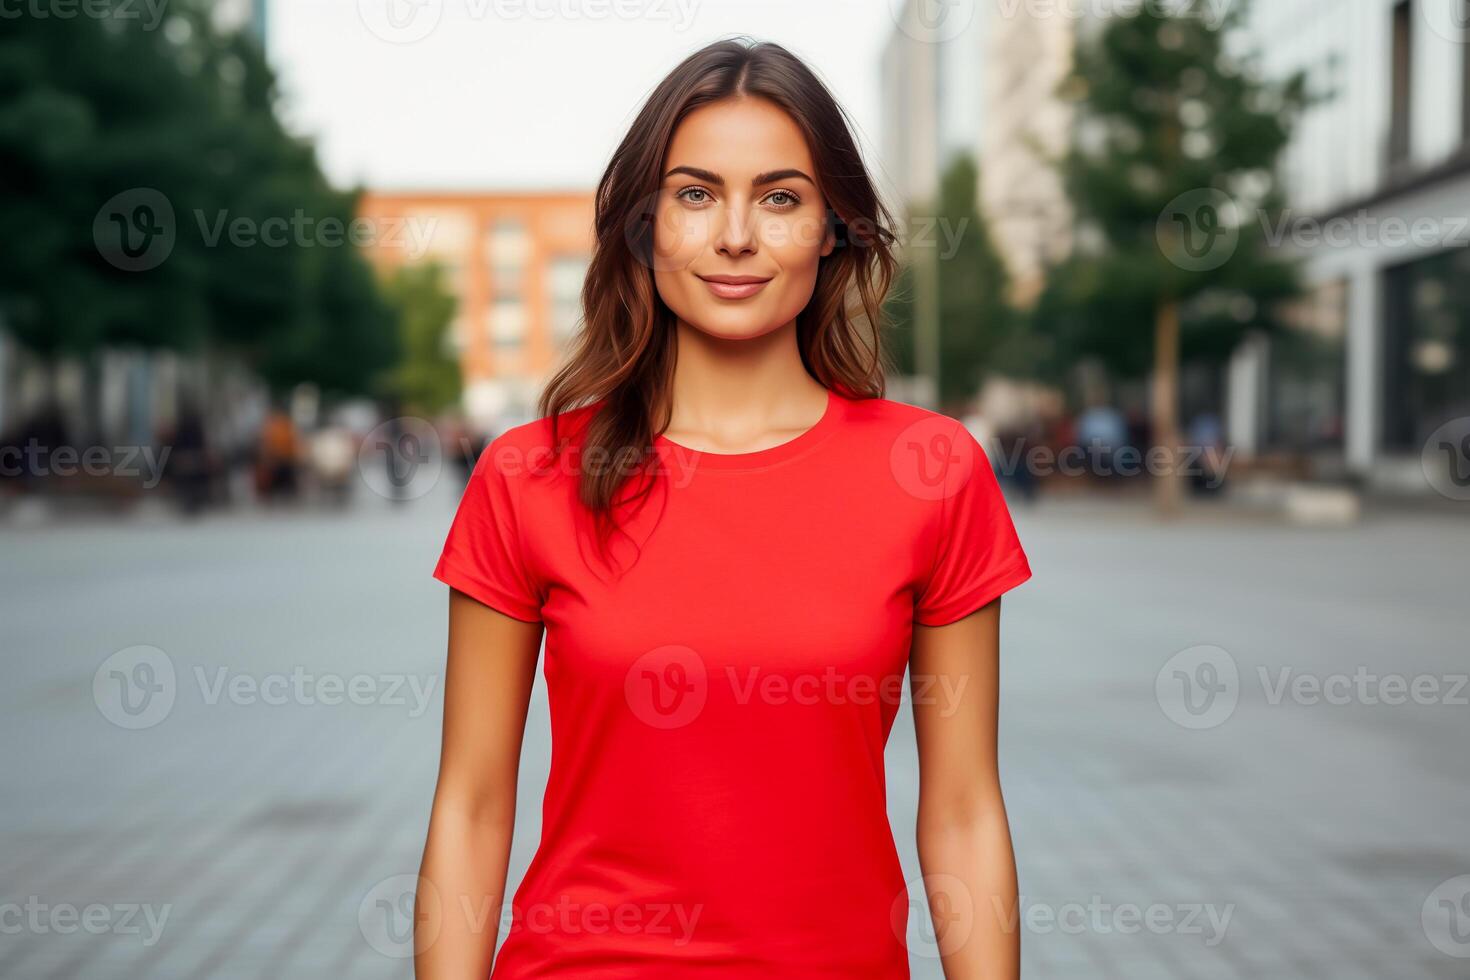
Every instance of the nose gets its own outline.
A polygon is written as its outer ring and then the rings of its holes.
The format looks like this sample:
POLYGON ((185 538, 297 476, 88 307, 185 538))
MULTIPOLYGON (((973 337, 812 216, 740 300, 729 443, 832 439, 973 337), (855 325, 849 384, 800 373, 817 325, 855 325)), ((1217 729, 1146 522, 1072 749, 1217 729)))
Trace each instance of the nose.
POLYGON ((722 211, 721 225, 716 234, 715 247, 723 255, 732 257, 747 254, 753 254, 756 250, 756 223, 741 202, 736 201, 722 211))

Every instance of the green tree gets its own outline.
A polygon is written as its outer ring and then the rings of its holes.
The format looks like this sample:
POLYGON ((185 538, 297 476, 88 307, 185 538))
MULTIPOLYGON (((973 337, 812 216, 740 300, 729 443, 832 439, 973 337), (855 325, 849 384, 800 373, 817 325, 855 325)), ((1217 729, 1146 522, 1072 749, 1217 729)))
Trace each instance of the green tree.
POLYGON ((461 393, 462 379, 458 360, 449 349, 450 331, 458 302, 444 282, 443 270, 436 262, 399 267, 386 282, 386 294, 396 312, 402 356, 388 378, 386 388, 408 412, 433 415, 456 403, 461 393))
POLYGON ((980 177, 973 157, 964 153, 953 160, 941 177, 938 231, 935 247, 940 249, 938 283, 940 326, 940 370, 939 387, 941 404, 962 402, 978 391, 984 372, 997 368, 996 355, 1016 331, 1017 315, 1009 300, 1010 281, 1008 271, 994 244, 977 199, 980 177), (944 234, 956 236, 951 254, 944 234))
MULTIPOLYGON (((1243 43, 1247 5, 1233 4, 1219 24, 1147 3, 1136 15, 1111 17, 1080 48, 1061 92, 1074 101, 1078 117, 1072 147, 1059 166, 1078 221, 1078 245, 1072 257, 1052 271, 1032 320, 1051 339, 1056 364, 1076 356, 1094 355, 1119 374, 1137 377, 1151 369, 1154 441, 1174 458, 1180 437, 1177 411, 1180 350, 1187 356, 1223 359, 1248 329, 1276 330, 1275 303, 1298 293, 1297 271, 1268 248, 1265 231, 1275 225, 1284 204, 1276 166, 1296 118, 1309 101, 1304 75, 1265 81, 1254 54, 1243 43)), ((1156 490, 1161 510, 1176 509, 1181 491, 1174 465, 1156 490)))
POLYGON ((916 262, 933 261, 938 355, 938 398, 941 405, 955 405, 974 395, 986 370, 1013 370, 1015 359, 1003 356, 1013 349, 1019 319, 1008 298, 1010 277, 995 247, 977 200, 979 177, 973 156, 958 154, 941 175, 937 207, 933 208, 933 221, 922 220, 924 207, 910 208, 911 242, 900 274, 885 308, 893 332, 895 361, 901 371, 921 371, 915 346, 919 343, 916 293, 924 279, 915 269, 916 262))
POLYGON ((145 6, 108 2, 106 15, 62 17, 22 15, 7 19, 0 50, 0 218, 12 232, 0 240, 0 320, 22 344, 46 357, 85 356, 105 344, 213 352, 245 358, 276 388, 307 381, 344 393, 366 392, 396 354, 395 324, 363 256, 345 236, 357 199, 328 185, 310 144, 289 134, 278 119, 276 81, 253 36, 216 29, 209 5, 197 0, 177 0, 156 24, 145 6), (132 245, 160 249, 149 262, 126 262, 132 245))

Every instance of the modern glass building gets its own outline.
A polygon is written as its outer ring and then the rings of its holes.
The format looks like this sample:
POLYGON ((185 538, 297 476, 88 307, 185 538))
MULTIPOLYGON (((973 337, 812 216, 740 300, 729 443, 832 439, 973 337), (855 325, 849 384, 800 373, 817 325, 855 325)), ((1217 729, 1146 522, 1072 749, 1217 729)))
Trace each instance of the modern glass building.
POLYGON ((1420 456, 1429 435, 1446 422, 1470 415, 1470 144, 1470 0, 1272 0, 1252 6, 1253 29, 1268 73, 1281 75, 1304 68, 1318 90, 1332 94, 1304 117, 1283 162, 1293 219, 1283 248, 1302 258, 1310 293, 1289 336, 1245 346, 1232 368, 1232 437, 1248 451, 1298 450, 1339 456, 1347 469, 1375 488, 1424 488, 1420 456))

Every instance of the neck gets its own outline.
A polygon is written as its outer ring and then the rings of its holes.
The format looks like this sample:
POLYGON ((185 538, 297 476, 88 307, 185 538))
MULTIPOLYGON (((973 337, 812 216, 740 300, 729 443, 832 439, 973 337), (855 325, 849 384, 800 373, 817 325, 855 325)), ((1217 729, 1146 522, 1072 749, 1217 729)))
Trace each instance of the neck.
POLYGON ((746 434, 807 426, 826 409, 826 389, 806 372, 797 343, 796 321, 753 338, 721 338, 679 321, 676 329, 677 355, 671 394, 669 430, 686 433, 715 433, 734 441, 746 434))

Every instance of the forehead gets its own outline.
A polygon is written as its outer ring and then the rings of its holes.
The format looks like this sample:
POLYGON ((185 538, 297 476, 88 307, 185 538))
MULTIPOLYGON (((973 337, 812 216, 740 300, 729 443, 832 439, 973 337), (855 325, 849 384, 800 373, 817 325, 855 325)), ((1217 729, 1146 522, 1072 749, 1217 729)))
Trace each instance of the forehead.
POLYGON ((793 167, 815 176, 811 155, 803 131, 785 111, 766 99, 746 97, 724 100, 699 107, 684 118, 677 127, 670 142, 663 169, 683 165, 700 167, 717 172, 729 180, 744 182, 757 173, 793 167))

